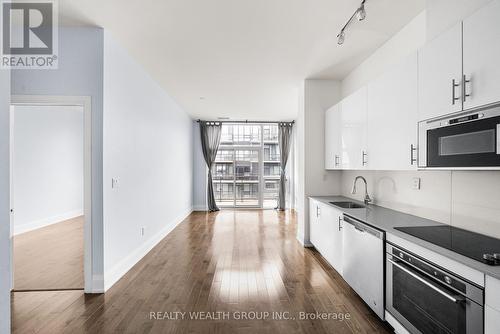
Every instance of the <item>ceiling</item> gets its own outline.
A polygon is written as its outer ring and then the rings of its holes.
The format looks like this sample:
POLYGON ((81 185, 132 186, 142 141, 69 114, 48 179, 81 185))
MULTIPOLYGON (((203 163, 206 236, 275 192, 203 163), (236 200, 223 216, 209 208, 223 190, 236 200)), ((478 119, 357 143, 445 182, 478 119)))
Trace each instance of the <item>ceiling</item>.
POLYGON ((324 78, 341 79, 377 48, 425 8, 425 0, 368 0, 366 4, 367 16, 365 21, 355 22, 348 31, 345 44, 341 47, 336 44, 336 34, 359 5, 359 0, 149 0, 134 1, 114 0, 59 0, 60 22, 64 25, 89 25, 100 26, 108 30, 131 54, 193 118, 214 119, 221 117, 229 117, 234 120, 289 120, 295 118, 298 110, 298 94, 301 81, 306 78, 324 78))

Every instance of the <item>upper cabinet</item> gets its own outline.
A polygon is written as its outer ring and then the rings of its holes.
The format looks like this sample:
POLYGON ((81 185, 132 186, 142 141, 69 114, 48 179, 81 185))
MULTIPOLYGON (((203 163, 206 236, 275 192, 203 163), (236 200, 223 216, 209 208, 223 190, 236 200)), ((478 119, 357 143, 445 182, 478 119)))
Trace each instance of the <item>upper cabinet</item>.
POLYGON ((326 111, 325 118, 325 169, 331 170, 332 169, 341 169, 341 152, 342 154, 341 145, 341 104, 339 103, 326 111))
POLYGON ((415 52, 368 85, 367 141, 369 155, 368 160, 368 169, 375 170, 411 170, 416 169, 417 110, 417 55, 415 52))
POLYGON ((418 90, 419 120, 423 120, 451 113, 462 110, 461 88, 462 74, 462 29, 461 24, 458 24, 432 41, 419 51, 418 56, 418 90))
POLYGON ((494 103, 500 102, 500 67, 498 63, 500 56, 500 0, 494 0, 429 43, 417 53, 411 55, 359 90, 345 98, 337 105, 327 111, 325 130, 325 168, 330 169, 412 170, 417 168, 418 149, 416 145, 417 139, 417 122, 494 103))
POLYGON ((500 1, 493 1, 463 21, 463 72, 464 78, 468 81, 465 86, 464 109, 468 109, 500 101, 500 67, 498 64, 500 57, 500 1))
POLYGON ((369 158, 366 146, 367 122, 367 89, 365 86, 344 99, 341 103, 341 149, 342 147, 341 161, 342 169, 362 169, 366 167, 369 158))

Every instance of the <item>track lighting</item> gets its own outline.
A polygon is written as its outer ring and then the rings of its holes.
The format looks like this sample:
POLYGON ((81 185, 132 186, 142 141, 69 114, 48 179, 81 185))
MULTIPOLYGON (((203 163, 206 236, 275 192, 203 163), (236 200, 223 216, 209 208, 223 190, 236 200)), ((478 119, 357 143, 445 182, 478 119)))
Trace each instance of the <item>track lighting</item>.
POLYGON ((361 5, 357 11, 356 14, 356 18, 360 21, 364 20, 366 17, 366 13, 365 9, 364 4, 361 4, 361 5))
POLYGON ((343 27, 340 32, 337 36, 337 41, 338 45, 342 45, 344 43, 345 39, 345 35, 347 27, 351 24, 355 16, 358 21, 362 21, 366 18, 366 14, 365 5, 366 0, 362 0, 361 4, 360 5, 357 9, 352 15, 347 22, 343 27))
POLYGON ((337 35, 338 41, 338 45, 342 45, 344 43, 345 39, 345 32, 343 30, 337 35))

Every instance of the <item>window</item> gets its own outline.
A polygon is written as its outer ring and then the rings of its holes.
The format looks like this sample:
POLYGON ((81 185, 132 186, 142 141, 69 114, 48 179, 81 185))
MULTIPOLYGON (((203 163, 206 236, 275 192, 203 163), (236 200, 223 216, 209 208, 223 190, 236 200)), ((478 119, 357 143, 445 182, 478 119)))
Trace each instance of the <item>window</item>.
POLYGON ((252 207, 275 208, 277 204, 280 172, 280 162, 278 138, 278 124, 222 124, 221 141, 214 166, 212 171, 215 197, 218 207, 252 207))

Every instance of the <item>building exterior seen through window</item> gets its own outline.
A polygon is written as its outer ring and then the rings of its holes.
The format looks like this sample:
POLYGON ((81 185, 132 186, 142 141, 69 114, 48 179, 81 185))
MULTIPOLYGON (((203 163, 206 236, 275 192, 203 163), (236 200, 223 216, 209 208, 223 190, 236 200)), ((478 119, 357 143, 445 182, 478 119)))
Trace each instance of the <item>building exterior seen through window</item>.
POLYGON ((244 207, 275 208, 277 204, 280 172, 280 161, 278 141, 278 124, 237 124, 223 123, 222 128, 221 141, 214 166, 212 170, 213 177, 214 193, 217 205, 221 207, 244 207))

